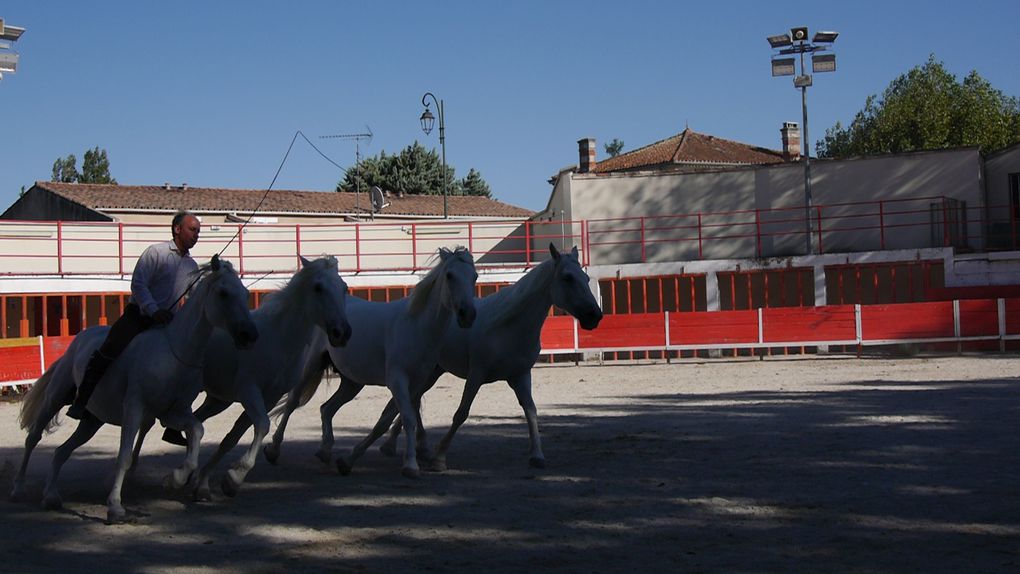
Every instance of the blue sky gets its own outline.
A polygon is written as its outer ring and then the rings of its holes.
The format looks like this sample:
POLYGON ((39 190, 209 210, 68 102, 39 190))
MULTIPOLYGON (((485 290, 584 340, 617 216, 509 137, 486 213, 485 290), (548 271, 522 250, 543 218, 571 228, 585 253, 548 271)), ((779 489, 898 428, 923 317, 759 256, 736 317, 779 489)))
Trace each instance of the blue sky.
MULTIPOLYGON (((777 149, 781 122, 801 120, 800 98, 790 78, 771 78, 767 37, 795 26, 838 31, 836 73, 818 75, 808 93, 810 139, 815 140, 837 121, 849 122, 870 94, 880 94, 892 79, 935 54, 958 78, 974 69, 1005 93, 1019 96, 1020 2, 744 2, 460 1, 438 2, 255 1, 95 2, 9 0, 0 7, 0 18, 28 30, 14 46, 21 56, 18 72, 0 80, 0 111, 4 136, 0 153, 0 207, 7 208, 23 186, 49 178, 54 159, 74 153, 80 161, 85 150, 97 145, 108 150, 112 174, 123 184, 188 183, 192 186, 264 189, 269 185, 297 129, 340 165, 354 165, 354 142, 318 139, 323 135, 373 130, 375 139, 361 148, 364 155, 396 152, 415 141, 439 149, 438 134, 420 131, 421 97, 428 90, 445 101, 448 161, 462 178, 471 167, 480 171, 499 200, 536 210, 544 207, 551 188, 546 180, 577 161, 577 139, 595 136, 603 158, 602 144, 617 137, 631 150, 678 133, 685 129, 777 149)), ((332 190, 342 173, 299 140, 273 189, 332 190)))

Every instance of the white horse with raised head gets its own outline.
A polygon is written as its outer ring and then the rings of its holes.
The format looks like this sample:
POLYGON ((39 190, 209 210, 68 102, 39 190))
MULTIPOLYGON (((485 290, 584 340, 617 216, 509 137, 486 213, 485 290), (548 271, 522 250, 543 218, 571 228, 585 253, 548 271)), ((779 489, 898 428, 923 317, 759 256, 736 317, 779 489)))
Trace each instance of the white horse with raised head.
POLYGON ((222 491, 229 496, 234 496, 253 467, 270 425, 267 411, 292 389, 299 380, 308 346, 316 333, 321 333, 328 346, 341 346, 347 344, 352 332, 346 310, 348 287, 338 273, 338 261, 333 257, 325 257, 312 261, 302 259, 302 267, 283 288, 268 298, 265 304, 251 314, 262 336, 252 348, 237 351, 225 338, 215 336, 210 340, 203 366, 203 387, 207 395, 205 402, 195 413, 202 421, 220 412, 236 401, 245 408, 211 458, 198 472, 195 499, 208 500, 211 496, 209 482, 210 474, 217 464, 238 442, 248 427, 254 425, 254 435, 250 447, 221 480, 222 491))
MULTIPOLYGON (((577 249, 563 255, 550 243, 550 258, 532 269, 514 284, 476 302, 478 316, 470 329, 448 329, 445 333, 437 365, 424 385, 413 390, 416 407, 420 406, 420 396, 430 389, 444 372, 449 372, 467 381, 451 426, 431 457, 429 469, 445 470, 447 452, 454 435, 467 418, 472 403, 481 385, 501 380, 506 381, 514 392, 527 420, 530 443, 529 465, 540 468, 545 466, 538 425, 537 409, 533 400, 531 371, 540 354, 542 328, 552 306, 562 309, 577 319, 583 329, 590 330, 597 327, 603 314, 589 287, 589 278, 580 265, 577 249)), ((402 423, 397 421, 381 451, 393 455, 402 423)), ((378 424, 388 424, 398 413, 392 401, 385 408, 378 424)), ((289 397, 287 408, 292 410, 309 397, 298 390, 289 397)), ((286 427, 282 423, 277 428, 271 448, 278 449, 286 427)), ((423 428, 419 428, 417 449, 428 452, 423 428)), ((365 440, 370 443, 379 437, 370 435, 365 440)))
MULTIPOLYGON (((184 463, 167 477, 167 486, 182 487, 196 467, 203 427, 190 409, 202 387, 201 362, 213 334, 221 333, 231 347, 249 348, 260 336, 248 310, 248 292, 229 263, 215 258, 197 271, 204 276, 192 289, 191 295, 168 326, 150 329, 137 335, 108 370, 90 399, 88 409, 93 416, 84 417, 70 437, 56 449, 44 491, 43 506, 57 509, 63 504, 57 489, 57 479, 62 466, 76 448, 87 442, 105 423, 121 426, 121 439, 113 487, 108 499, 108 521, 120 521, 127 515, 120 501, 123 481, 132 461, 132 444, 140 427, 145 421, 157 418, 168 428, 182 429, 187 433, 188 448, 184 463)), ((14 484, 12 499, 22 498, 29 457, 44 432, 55 427, 58 411, 72 400, 89 358, 102 343, 110 327, 89 328, 76 336, 64 355, 53 364, 32 387, 22 403, 20 425, 28 431, 22 464, 14 484)))
MULTIPOLYGON (((461 400, 450 427, 431 457, 430 470, 445 471, 447 452, 455 434, 466 420, 473 401, 481 385, 502 380, 508 383, 523 410, 528 425, 530 445, 529 466, 543 469, 546 464, 539 433, 537 410, 532 394, 532 369, 541 351, 540 339, 542 328, 552 306, 559 308, 576 318, 582 329, 593 330, 604 316, 589 287, 590 280, 580 265, 576 247, 568 254, 562 254, 550 243, 551 258, 532 269, 513 285, 477 301, 478 317, 470 330, 448 330, 443 342, 439 363, 426 385, 416 393, 416 407, 420 407, 420 397, 430 389, 445 371, 466 380, 461 400)), ((394 425, 386 442, 379 449, 386 454, 394 454, 402 423, 399 419, 394 425)), ((383 420, 391 421, 397 412, 392 404, 388 404, 382 415, 383 420)), ((420 429, 422 438, 420 444, 424 447, 424 430, 420 429)))
MULTIPOLYGON (((319 352, 311 352, 300 386, 294 392, 311 396, 321 381, 324 371, 330 363, 340 372, 342 380, 340 388, 320 409, 322 421, 322 440, 316 456, 324 462, 330 462, 334 440, 332 420, 337 410, 352 399, 366 385, 387 386, 400 413, 407 420, 417 420, 417 415, 412 403, 411 389, 424 384, 438 360, 440 341, 453 324, 466 329, 474 323, 476 314, 474 293, 477 276, 472 256, 466 249, 439 249, 439 263, 415 286, 409 297, 386 303, 366 301, 352 297, 347 308, 355 334, 345 348, 324 348, 319 341, 319 352)), ((408 432, 402 471, 403 476, 417 478, 420 472, 415 449, 415 431, 408 432)), ((347 458, 339 457, 336 462, 340 474, 349 474, 355 460, 363 454, 369 444, 358 444, 347 458)), ((274 440, 275 450, 267 448, 266 457, 275 463, 286 420, 282 420, 274 440)))

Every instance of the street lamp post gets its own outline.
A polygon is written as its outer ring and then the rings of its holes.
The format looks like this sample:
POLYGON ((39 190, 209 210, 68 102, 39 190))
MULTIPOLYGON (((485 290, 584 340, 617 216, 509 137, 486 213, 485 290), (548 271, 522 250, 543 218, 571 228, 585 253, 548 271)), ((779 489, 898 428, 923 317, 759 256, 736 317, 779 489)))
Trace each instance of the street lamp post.
POLYGON ((792 28, 789 34, 784 34, 767 37, 771 47, 780 51, 772 56, 772 76, 787 76, 796 74, 796 59, 788 56, 795 54, 799 55, 801 73, 795 76, 793 81, 795 88, 801 89, 802 103, 804 178, 806 234, 806 254, 812 254, 812 204, 810 158, 810 146, 806 92, 813 82, 812 75, 805 70, 804 54, 812 53, 812 72, 817 73, 835 71, 835 54, 816 54, 828 49, 838 36, 838 32, 816 32, 812 40, 808 42, 808 29, 804 27, 792 28))
POLYGON ((430 97, 437 107, 439 126, 439 136, 442 152, 442 157, 443 203, 443 215, 444 219, 448 219, 448 196, 447 181, 448 177, 446 165, 445 152, 445 132, 444 109, 443 101, 438 99, 430 92, 426 92, 422 98, 422 103, 426 108, 420 118, 421 125, 425 134, 429 135, 433 128, 435 119, 429 108, 430 103, 426 100, 430 97))

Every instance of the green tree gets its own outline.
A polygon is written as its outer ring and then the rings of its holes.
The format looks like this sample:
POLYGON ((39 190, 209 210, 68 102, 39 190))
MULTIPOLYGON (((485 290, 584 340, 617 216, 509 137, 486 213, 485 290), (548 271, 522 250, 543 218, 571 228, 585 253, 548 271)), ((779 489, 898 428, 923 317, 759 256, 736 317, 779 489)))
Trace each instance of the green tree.
POLYGON ((106 150, 101 150, 97 145, 95 148, 86 151, 84 155, 82 170, 79 179, 79 183, 114 184, 118 182, 110 176, 109 163, 106 150))
POLYGON ((604 144, 604 149, 607 154, 611 157, 615 157, 619 155, 622 151, 624 147, 624 141, 614 138, 611 142, 604 144))
POLYGON ((924 65, 915 67, 892 81, 880 98, 873 95, 867 98, 863 109, 856 114, 850 125, 845 127, 840 123, 826 130, 825 137, 815 146, 819 157, 841 157, 976 145, 986 152, 992 152, 1020 142, 1020 99, 1004 95, 974 70, 960 83, 932 54, 924 65))
POLYGON ((375 185, 385 190, 407 194, 432 195, 442 195, 444 187, 444 178, 449 195, 461 195, 470 194, 491 195, 488 185, 477 172, 471 173, 464 180, 457 180, 453 166, 447 165, 444 173, 441 159, 435 150, 428 150, 417 141, 394 155, 387 155, 384 150, 380 155, 362 159, 357 168, 348 169, 344 177, 337 185, 337 191, 353 192, 358 189, 364 191, 375 185), (470 191, 465 186, 469 180, 471 186, 470 191))
POLYGON ((52 167, 51 181, 57 182, 70 183, 78 181, 79 175, 76 166, 76 158, 74 154, 70 154, 65 158, 57 158, 52 167))
POLYGON ((479 172, 471 168, 467 176, 461 180, 460 185, 463 195, 491 197, 491 188, 483 178, 479 172))

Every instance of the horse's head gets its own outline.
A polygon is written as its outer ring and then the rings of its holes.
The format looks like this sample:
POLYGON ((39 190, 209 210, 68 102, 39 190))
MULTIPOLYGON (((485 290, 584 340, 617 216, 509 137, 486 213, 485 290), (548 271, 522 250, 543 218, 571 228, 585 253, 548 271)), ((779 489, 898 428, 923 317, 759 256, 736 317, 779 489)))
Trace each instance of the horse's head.
POLYGON ((555 267, 551 288, 552 303, 567 312, 578 320, 583 329, 591 330, 597 327, 603 316, 602 312, 589 287, 590 277, 582 270, 579 260, 577 248, 573 248, 570 253, 562 254, 550 243, 550 252, 554 261, 555 267))
POLYGON ((331 346, 345 346, 352 335, 352 329, 347 317, 346 308, 346 300, 348 293, 348 286, 339 274, 338 260, 330 255, 311 261, 301 257, 302 268, 295 276, 302 290, 302 303, 326 334, 331 346))
POLYGON ((459 327, 468 328, 472 326, 476 317, 475 296, 475 285, 478 277, 471 253, 462 247, 452 251, 441 247, 439 251, 440 262, 436 271, 440 274, 437 278, 441 287, 441 304, 455 315, 459 327))
POLYGON ((214 255, 211 261, 200 270, 206 274, 200 285, 205 292, 203 309, 206 319, 215 327, 223 329, 229 333, 237 347, 243 349, 251 348, 259 336, 258 329, 252 320, 248 304, 249 293, 229 262, 220 260, 218 255, 214 255))

